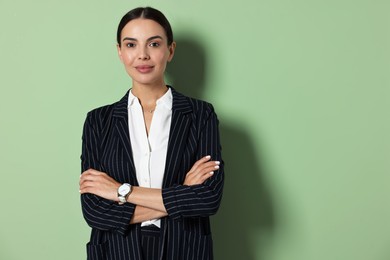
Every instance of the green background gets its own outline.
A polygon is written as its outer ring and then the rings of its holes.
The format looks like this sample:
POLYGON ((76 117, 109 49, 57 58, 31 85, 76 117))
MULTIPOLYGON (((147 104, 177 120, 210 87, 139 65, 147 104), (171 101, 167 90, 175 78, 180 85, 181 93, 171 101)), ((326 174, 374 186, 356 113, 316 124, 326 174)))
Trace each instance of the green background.
POLYGON ((0 0, 0 164, 1 168, 0 183, 0 260, 85 259, 85 244, 88 240, 90 230, 81 215, 78 190, 78 180, 80 172, 81 132, 86 113, 95 107, 114 102, 123 96, 130 85, 130 81, 117 57, 115 42, 116 27, 123 14, 134 7, 149 5, 161 9, 171 22, 178 45, 175 60, 169 66, 167 81, 183 92, 213 103, 220 118, 224 157, 226 164, 226 183, 223 203, 218 214, 212 218, 216 259, 277 260, 390 260, 390 210, 389 206, 390 106, 390 2, 386 0, 341 0, 317 1, 301 0, 207 1, 203 0, 129 1, 62 1, 44 0, 36 1, 0 0))

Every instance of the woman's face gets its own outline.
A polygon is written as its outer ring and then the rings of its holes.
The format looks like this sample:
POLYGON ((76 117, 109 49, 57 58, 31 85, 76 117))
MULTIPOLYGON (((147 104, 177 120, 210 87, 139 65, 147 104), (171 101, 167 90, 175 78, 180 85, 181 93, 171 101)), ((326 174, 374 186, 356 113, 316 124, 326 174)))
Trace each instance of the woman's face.
POLYGON ((175 42, 168 46, 167 41, 167 37, 163 27, 153 20, 138 18, 140 19, 135 19, 126 24, 121 33, 121 45, 117 46, 119 58, 124 65, 127 72, 133 80, 133 84, 152 85, 160 85, 164 84, 164 72, 167 64, 173 57, 175 46, 175 42))

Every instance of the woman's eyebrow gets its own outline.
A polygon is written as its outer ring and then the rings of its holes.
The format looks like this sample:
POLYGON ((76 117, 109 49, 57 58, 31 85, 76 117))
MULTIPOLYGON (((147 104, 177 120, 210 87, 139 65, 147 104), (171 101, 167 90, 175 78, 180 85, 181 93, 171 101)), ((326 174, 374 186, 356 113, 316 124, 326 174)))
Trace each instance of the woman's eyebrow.
MULTIPOLYGON (((146 40, 149 41, 156 39, 163 39, 161 36, 157 35, 155 36, 150 37, 146 40)), ((139 41, 135 38, 129 37, 124 37, 122 41, 128 40, 133 41, 139 41)))
POLYGON ((123 38, 122 42, 123 41, 128 40, 133 41, 137 41, 137 39, 136 38, 127 37, 123 38))

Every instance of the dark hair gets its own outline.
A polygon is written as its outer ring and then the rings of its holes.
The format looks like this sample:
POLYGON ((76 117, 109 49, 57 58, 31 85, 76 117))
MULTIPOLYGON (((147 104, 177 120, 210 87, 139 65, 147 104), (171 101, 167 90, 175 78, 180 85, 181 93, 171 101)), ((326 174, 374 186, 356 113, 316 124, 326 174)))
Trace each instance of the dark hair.
POLYGON ((117 35, 117 42, 120 47, 121 43, 121 33, 123 29, 127 23, 134 19, 140 18, 153 20, 154 21, 161 25, 165 31, 167 38, 168 45, 171 45, 173 41, 173 33, 169 22, 162 12, 158 10, 151 7, 139 7, 131 10, 123 16, 118 26, 117 35))

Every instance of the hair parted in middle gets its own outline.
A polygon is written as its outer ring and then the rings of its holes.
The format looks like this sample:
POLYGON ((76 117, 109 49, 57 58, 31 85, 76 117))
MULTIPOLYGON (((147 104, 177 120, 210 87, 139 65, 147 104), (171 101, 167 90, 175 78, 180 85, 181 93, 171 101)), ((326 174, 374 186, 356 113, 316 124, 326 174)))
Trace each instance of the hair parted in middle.
POLYGON ((169 22, 163 13, 160 11, 151 7, 139 7, 131 10, 123 16, 118 26, 117 33, 117 42, 120 47, 121 45, 121 33, 126 24, 135 19, 141 18, 142 19, 149 19, 154 21, 161 25, 166 33, 168 46, 172 44, 173 40, 173 34, 171 26, 169 22))

